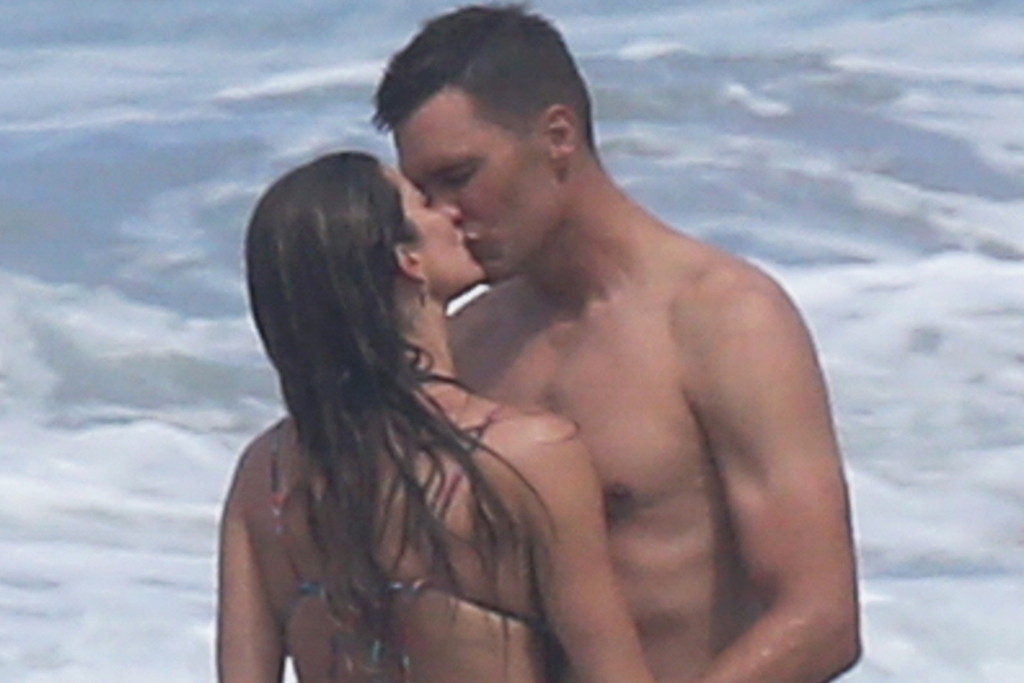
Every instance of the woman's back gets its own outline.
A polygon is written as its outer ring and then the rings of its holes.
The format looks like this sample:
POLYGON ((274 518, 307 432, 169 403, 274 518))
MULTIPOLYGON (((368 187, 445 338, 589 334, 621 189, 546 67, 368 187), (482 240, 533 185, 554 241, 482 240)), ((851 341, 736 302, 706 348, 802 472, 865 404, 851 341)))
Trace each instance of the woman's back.
MULTIPOLYGON (((473 503, 466 480, 456 468, 446 473, 446 483, 436 501, 454 541, 448 550, 458 587, 430 566, 430 560, 409 547, 399 556, 398 529, 385 529, 380 560, 395 569, 394 581, 386 597, 390 619, 384 638, 369 638, 354 614, 328 607, 323 570, 307 521, 305 506, 314 491, 296 485, 301 467, 292 422, 285 420, 252 443, 241 464, 232 496, 241 510, 271 614, 282 635, 283 654, 291 657, 301 683, 381 680, 429 683, 456 680, 495 683, 540 683, 548 679, 550 669, 559 660, 553 637, 542 619, 527 546, 501 548, 490 576, 469 540, 472 534, 473 503)), ((551 432, 545 439, 571 438, 571 430, 561 421, 539 426, 536 417, 524 416, 479 399, 463 398, 458 413, 449 415, 463 430, 474 431, 489 448, 521 452, 523 439, 537 438, 538 426, 551 432)), ((517 487, 526 489, 513 467, 481 449, 477 456, 482 469, 506 496, 517 487)), ((399 510, 389 510, 384 519, 400 519, 399 510)), ((528 496, 510 494, 521 501, 528 496)))
POLYGON ((528 682, 545 680, 544 642, 549 636, 540 622, 523 619, 435 588, 411 586, 401 598, 396 610, 400 647, 407 660, 411 680, 426 683, 439 683, 451 681, 528 682))
POLYGON ((407 594, 396 596, 394 614, 395 624, 389 642, 382 644, 378 663, 372 661, 374 643, 356 637, 343 625, 336 624, 321 596, 304 602, 291 611, 286 628, 287 652, 302 683, 379 681, 382 673, 385 681, 425 683, 448 683, 452 681, 475 681, 519 683, 538 683, 548 680, 546 670, 547 635, 543 628, 437 589, 409 586, 407 594))

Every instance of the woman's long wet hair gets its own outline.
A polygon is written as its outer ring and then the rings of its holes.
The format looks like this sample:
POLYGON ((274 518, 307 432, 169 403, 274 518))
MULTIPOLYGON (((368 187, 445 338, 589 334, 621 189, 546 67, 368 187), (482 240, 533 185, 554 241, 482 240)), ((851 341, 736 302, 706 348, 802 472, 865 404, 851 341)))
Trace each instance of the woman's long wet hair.
POLYGON ((364 628, 383 633, 388 619, 385 596, 404 551, 413 550, 429 560, 431 570, 457 589, 459 583, 451 559, 452 537, 437 506, 453 463, 469 485, 474 527, 470 543, 495 578, 499 549, 522 539, 520 526, 473 458, 480 446, 476 437, 453 424, 424 392, 425 382, 444 381, 431 374, 429 358, 405 338, 394 291, 399 273, 395 248, 416 242, 417 235, 404 216, 399 192, 373 157, 357 152, 327 154, 280 177, 260 198, 247 229, 245 252, 250 302, 260 336, 279 377, 284 400, 296 427, 303 468, 298 485, 305 489, 311 533, 323 559, 324 581, 331 611, 359 614, 364 628), (385 526, 399 530, 400 545, 395 562, 382 560, 380 549, 385 526))

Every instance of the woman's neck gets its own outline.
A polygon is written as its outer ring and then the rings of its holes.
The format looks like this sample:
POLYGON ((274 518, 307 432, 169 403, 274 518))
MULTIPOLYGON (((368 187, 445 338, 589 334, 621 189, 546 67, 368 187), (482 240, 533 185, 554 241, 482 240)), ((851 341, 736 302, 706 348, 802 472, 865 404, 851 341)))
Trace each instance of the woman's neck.
MULTIPOLYGON (((428 303, 420 308, 414 319, 412 330, 406 336, 407 340, 414 344, 427 354, 430 362, 430 372, 433 376, 451 380, 455 380, 455 369, 449 345, 448 330, 448 322, 445 305, 428 303)), ((471 402, 471 396, 460 384, 444 381, 427 381, 421 389, 452 421, 461 423, 460 417, 471 402)))
POLYGON ((425 352, 430 360, 430 369, 432 374, 454 378, 455 370, 449 343, 447 318, 444 304, 428 299, 410 316, 410 329, 406 335, 407 340, 425 352))

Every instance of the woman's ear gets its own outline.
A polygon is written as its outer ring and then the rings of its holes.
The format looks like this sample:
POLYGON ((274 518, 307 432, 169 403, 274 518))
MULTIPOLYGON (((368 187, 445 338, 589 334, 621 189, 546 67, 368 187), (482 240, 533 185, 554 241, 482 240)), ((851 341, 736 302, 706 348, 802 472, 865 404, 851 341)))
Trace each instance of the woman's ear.
POLYGON ((402 244, 395 247, 395 254, 396 260, 400 273, 407 278, 416 282, 424 282, 426 278, 424 270, 423 260, 420 253, 406 244, 402 244))

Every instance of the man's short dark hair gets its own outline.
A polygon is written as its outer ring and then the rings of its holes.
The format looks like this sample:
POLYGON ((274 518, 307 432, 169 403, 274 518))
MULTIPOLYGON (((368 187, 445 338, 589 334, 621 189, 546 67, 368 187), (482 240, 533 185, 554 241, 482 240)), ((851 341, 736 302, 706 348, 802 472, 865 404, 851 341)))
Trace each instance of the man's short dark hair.
POLYGON ((590 99, 584 82, 562 37, 549 21, 518 4, 466 6, 429 20, 406 46, 392 57, 376 93, 374 123, 383 130, 395 130, 428 100, 446 87, 457 87, 471 97, 480 108, 479 114, 511 129, 521 128, 550 105, 564 104, 576 113, 583 127, 588 147, 594 149, 590 99))

